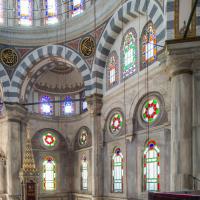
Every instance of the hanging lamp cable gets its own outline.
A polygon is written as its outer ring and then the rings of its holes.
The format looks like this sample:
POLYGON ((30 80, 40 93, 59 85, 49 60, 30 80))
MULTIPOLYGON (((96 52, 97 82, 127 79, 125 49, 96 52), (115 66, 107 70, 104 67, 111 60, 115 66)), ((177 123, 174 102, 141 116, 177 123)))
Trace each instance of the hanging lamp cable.
MULTIPOLYGON (((125 169, 126 179, 125 184, 126 182, 126 194, 128 198, 128 166, 127 161, 128 163, 128 158, 127 151, 128 153, 127 140, 127 118, 126 113, 127 115, 126 110, 126 78, 124 78, 123 83, 123 99, 124 115, 124 137, 125 153, 125 162, 124 161, 123 165, 125 164, 125 169)), ((122 28, 121 32, 123 41, 124 42, 124 24, 122 19, 122 28)), ((125 1, 121 0, 122 13, 122 17, 124 13, 123 5, 124 7, 124 2, 125 1)), ((124 60, 123 62, 122 67, 121 66, 120 70, 123 70, 124 60)), ((122 43, 123 46, 125 44, 123 43, 122 43)), ((124 59, 124 55, 123 58, 124 59)), ((125 180, 121 180, 123 181, 125 180)), ((123 182, 122 183, 123 186, 123 182)), ((121 187, 123 188, 125 187, 121 187)), ((122 75, 122 72, 121 73, 122 75)), ((123 79, 123 76, 122 77, 123 79)))

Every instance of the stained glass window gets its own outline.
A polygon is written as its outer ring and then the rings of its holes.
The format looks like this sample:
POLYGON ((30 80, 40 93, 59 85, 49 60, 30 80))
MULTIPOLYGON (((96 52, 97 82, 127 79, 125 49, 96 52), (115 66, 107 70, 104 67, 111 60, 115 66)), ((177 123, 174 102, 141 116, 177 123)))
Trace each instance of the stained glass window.
POLYGON ((24 25, 31 25, 32 23, 32 0, 17 0, 18 2, 18 10, 19 24, 24 25))
POLYGON ((121 113, 115 113, 112 117, 110 123, 110 129, 113 134, 115 134, 119 133, 122 128, 123 124, 123 118, 121 113))
POLYGON ((153 140, 151 140, 147 142, 144 152, 143 159, 144 159, 143 164, 144 162, 143 171, 144 190, 145 191, 159 191, 160 189, 160 151, 155 141, 153 140))
POLYGON ((87 190, 88 188, 88 164, 85 156, 82 160, 81 169, 81 189, 83 190, 87 190))
POLYGON ((78 15, 83 12, 84 6, 84 0, 71 0, 71 8, 72 16, 74 16, 78 15))
POLYGON ((41 114, 48 115, 52 115, 53 113, 53 103, 52 105, 51 100, 49 96, 42 96, 40 102, 41 102, 40 106, 41 114))
POLYGON ((81 99, 80 103, 81 105, 80 106, 81 108, 81 112, 86 112, 87 110, 87 102, 85 96, 85 92, 83 91, 80 95, 81 99))
POLYGON ((56 164, 54 160, 51 156, 49 156, 45 158, 43 162, 43 188, 46 192, 46 190, 52 191, 56 189, 56 164))
POLYGON ((65 115, 70 114, 74 112, 74 109, 72 100, 70 96, 67 96, 65 99, 63 107, 63 112, 65 115))
POLYGON ((1 25, 4 21, 4 9, 3 0, 0 0, 0 23, 1 25))
POLYGON ((113 53, 112 51, 108 58, 107 69, 107 77, 108 81, 107 84, 107 88, 109 89, 118 84, 119 80, 119 63, 117 54, 114 50, 113 53))
POLYGON ((45 0, 45 7, 46 23, 49 24, 53 24, 58 22, 57 13, 57 5, 56 0, 45 0))
POLYGON ((79 141, 80 145, 83 146, 81 145, 86 145, 87 144, 87 140, 88 136, 87 129, 86 131, 83 127, 80 132, 79 141))
POLYGON ((160 112, 160 106, 158 100, 155 98, 151 98, 153 99, 148 100, 145 104, 142 111, 142 117, 145 122, 149 123, 153 123, 157 118, 160 112))
POLYGON ((123 192, 123 156, 121 152, 121 149, 119 148, 115 148, 113 157, 112 158, 112 178, 113 192, 123 192))
POLYGON ((50 132, 45 132, 43 135, 43 142, 46 146, 50 147, 54 147, 56 143, 56 138, 54 134, 50 132))
POLYGON ((136 72, 136 68, 137 52, 137 40, 136 33, 134 29, 130 29, 125 35, 123 40, 122 49, 122 56, 123 54, 122 62, 123 60, 122 67, 122 78, 124 79, 129 77, 135 73, 136 72))
POLYGON ((142 38, 142 57, 143 67, 145 67, 148 65, 146 64, 150 64, 156 60, 157 49, 156 40, 156 35, 155 30, 152 23, 148 23, 145 27, 143 31, 142 38))

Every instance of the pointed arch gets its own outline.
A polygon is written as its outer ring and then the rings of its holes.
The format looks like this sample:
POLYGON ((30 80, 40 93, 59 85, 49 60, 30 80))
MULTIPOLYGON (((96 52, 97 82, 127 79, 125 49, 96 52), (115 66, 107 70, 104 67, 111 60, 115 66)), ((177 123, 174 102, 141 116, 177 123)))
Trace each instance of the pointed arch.
MULTIPOLYGON (((109 21, 106 27, 98 44, 93 64, 92 75, 92 89, 91 94, 96 93, 103 94, 103 86, 104 70, 106 65, 106 61, 109 54, 112 46, 118 36, 122 30, 122 27, 135 18, 136 18, 141 14, 148 15, 149 18, 153 23, 157 31, 157 43, 164 44, 165 34, 164 14, 162 9, 158 3, 154 0, 150 1, 143 0, 137 1, 133 0, 129 0, 122 5, 116 12, 109 21)), ((162 48, 160 47, 156 50, 160 51, 162 48)))
POLYGON ((30 52, 21 62, 18 66, 14 73, 11 81, 12 91, 6 95, 7 97, 11 96, 12 97, 11 101, 14 102, 19 102, 19 98, 20 99, 24 101, 26 100, 34 82, 42 73, 48 69, 47 63, 51 62, 53 56, 55 59, 59 59, 64 60, 73 64, 81 74, 83 78, 85 88, 85 92, 86 96, 90 96, 91 84, 91 79, 90 72, 89 68, 87 64, 82 58, 79 54, 72 50, 67 47, 59 45, 47 45, 34 50, 34 51, 30 52), (31 77, 26 75, 28 75, 28 73, 33 75, 31 77))

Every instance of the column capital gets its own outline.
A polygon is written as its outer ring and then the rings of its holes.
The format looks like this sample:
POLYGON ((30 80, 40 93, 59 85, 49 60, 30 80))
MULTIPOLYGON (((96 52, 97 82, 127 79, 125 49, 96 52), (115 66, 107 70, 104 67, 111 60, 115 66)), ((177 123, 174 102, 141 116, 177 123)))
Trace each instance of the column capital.
POLYGON ((170 75, 171 76, 175 76, 177 75, 186 73, 191 74, 193 73, 195 66, 195 65, 198 66, 199 65, 195 64, 200 62, 200 41, 192 41, 186 40, 188 41, 182 40, 173 40, 171 41, 167 41, 166 44, 167 65, 167 69, 170 75))
POLYGON ((27 109, 23 106, 19 104, 15 103, 17 104, 7 104, 5 105, 6 109, 6 115, 7 119, 13 121, 11 120, 21 121, 21 120, 25 122, 23 123, 27 123, 28 121, 27 113, 28 115, 27 109))
POLYGON ((185 73, 192 74, 193 72, 192 63, 193 65, 193 58, 192 60, 191 55, 185 54, 168 54, 167 57, 167 69, 170 75, 171 76, 173 77, 174 76, 185 73))
POLYGON ((101 113, 101 111, 103 103, 102 101, 103 95, 97 94, 93 94, 95 95, 92 95, 88 97, 86 97, 86 100, 88 104, 88 109, 90 113, 91 114, 100 115, 101 113))

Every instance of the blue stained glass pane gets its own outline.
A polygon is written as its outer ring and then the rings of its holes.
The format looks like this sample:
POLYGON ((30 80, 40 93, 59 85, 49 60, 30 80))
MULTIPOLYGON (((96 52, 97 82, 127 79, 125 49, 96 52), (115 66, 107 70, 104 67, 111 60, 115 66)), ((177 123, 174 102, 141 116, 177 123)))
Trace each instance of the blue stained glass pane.
POLYGON ((73 113, 73 104, 70 96, 68 96, 65 98, 64 107, 64 114, 68 114, 73 113))
POLYGON ((51 100, 49 96, 42 96, 41 101, 41 112, 42 114, 49 115, 53 114, 53 106, 51 102, 50 103, 51 100))
POLYGON ((75 16, 83 12, 83 0, 72 0, 72 7, 71 5, 72 12, 72 16, 75 16))
POLYGON ((18 10, 19 24, 26 25, 31 25, 32 23, 32 0, 18 0, 18 7, 17 5, 18 10))

